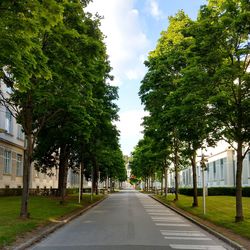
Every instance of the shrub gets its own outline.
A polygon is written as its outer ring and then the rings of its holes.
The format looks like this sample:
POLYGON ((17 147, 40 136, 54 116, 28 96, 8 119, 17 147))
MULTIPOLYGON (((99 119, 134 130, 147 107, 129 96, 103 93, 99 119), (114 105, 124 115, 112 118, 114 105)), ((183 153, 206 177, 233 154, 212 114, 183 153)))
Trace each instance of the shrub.
MULTIPOLYGON (((236 188, 234 187, 209 187, 208 190, 208 195, 211 196, 235 196, 236 192, 236 188)), ((179 193, 184 195, 193 196, 193 189, 191 188, 180 188, 179 191, 179 193)), ((243 187, 242 190, 242 196, 245 197, 250 197, 250 187, 243 187)), ((202 196, 202 188, 198 188, 198 196, 202 196)))

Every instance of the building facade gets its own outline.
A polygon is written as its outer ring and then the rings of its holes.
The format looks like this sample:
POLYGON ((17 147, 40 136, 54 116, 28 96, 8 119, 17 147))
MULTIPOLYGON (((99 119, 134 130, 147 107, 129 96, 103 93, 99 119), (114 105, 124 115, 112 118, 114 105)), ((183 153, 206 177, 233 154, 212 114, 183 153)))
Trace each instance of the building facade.
MULTIPOLYGON (((7 107, 0 104, 0 188, 22 188, 23 164, 25 144, 25 138, 24 134, 22 130, 22 126, 16 122, 16 119, 12 115, 10 108, 7 107)), ((32 165, 30 180, 30 188, 56 188, 58 184, 58 174, 56 170, 53 176, 49 176, 45 174, 37 172, 32 165)), ((5 84, 0 81, 0 92, 4 96, 0 98, 7 97, 11 93, 11 89, 7 88, 5 84)))
MULTIPOLYGON (((234 187, 236 184, 236 154, 235 150, 225 143, 221 143, 224 145, 224 149, 222 146, 213 149, 212 152, 205 156, 207 160, 206 166, 205 175, 205 185, 208 187, 234 187)), ((179 174, 179 183, 180 187, 187 187, 192 188, 193 186, 192 174, 192 170, 191 166, 186 169, 182 170, 179 174)), ((243 162, 242 186, 250 186, 250 152, 248 152, 243 162)), ((199 160, 197 163, 197 177, 198 187, 202 187, 202 171, 199 160)), ((174 186, 174 173, 171 173, 169 177, 170 177, 170 186, 174 186)))

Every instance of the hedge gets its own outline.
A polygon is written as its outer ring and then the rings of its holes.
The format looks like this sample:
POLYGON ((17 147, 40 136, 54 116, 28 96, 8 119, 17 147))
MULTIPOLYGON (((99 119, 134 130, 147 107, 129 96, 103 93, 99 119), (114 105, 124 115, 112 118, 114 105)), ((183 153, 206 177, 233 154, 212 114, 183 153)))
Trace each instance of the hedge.
MULTIPOLYGON (((235 196, 236 192, 236 188, 234 187, 209 187, 208 190, 208 195, 211 196, 221 196, 219 195, 228 196, 235 196)), ((191 188, 180 188, 179 191, 179 193, 184 195, 193 196, 193 189, 191 188)), ((242 196, 245 197, 250 197, 250 187, 243 187, 242 190, 242 196)), ((202 196, 202 188, 198 188, 198 196, 202 196)))
MULTIPOLYGON (((56 188, 51 189, 51 188, 42 188, 38 189, 31 189, 29 190, 29 194, 32 196, 40 195, 45 196, 58 196, 58 189, 56 188)), ((0 188, 0 197, 3 196, 21 196, 22 194, 22 188, 0 188)), ((79 190, 76 188, 68 188, 66 191, 67 195, 69 194, 73 194, 78 193, 79 190)), ((90 192, 91 189, 90 188, 86 188, 82 190, 84 191, 82 192, 86 193, 90 192)))

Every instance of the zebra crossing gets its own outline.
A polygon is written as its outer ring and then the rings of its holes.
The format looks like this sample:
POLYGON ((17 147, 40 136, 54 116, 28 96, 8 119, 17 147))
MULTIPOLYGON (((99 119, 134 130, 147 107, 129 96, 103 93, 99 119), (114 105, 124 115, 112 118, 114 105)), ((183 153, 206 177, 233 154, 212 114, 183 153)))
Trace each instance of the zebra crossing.
POLYGON ((137 196, 145 211, 154 223, 159 230, 159 232, 166 241, 166 242, 170 248, 175 249, 210 250, 218 250, 233 249, 223 246, 223 242, 219 241, 215 237, 204 230, 195 225, 183 217, 161 204, 146 195, 138 193, 137 196))

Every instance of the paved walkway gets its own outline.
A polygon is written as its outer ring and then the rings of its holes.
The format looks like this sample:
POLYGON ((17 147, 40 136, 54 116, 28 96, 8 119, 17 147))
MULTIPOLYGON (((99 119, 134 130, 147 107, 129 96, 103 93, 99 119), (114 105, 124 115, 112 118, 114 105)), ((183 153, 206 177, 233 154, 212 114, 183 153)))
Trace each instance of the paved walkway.
POLYGON ((41 249, 66 249, 99 250, 141 250, 194 249, 202 249, 215 250, 234 249, 229 246, 215 237, 174 212, 146 195, 133 191, 124 191, 119 193, 110 195, 111 196, 95 207, 49 236, 44 240, 31 248, 36 250, 41 249))

